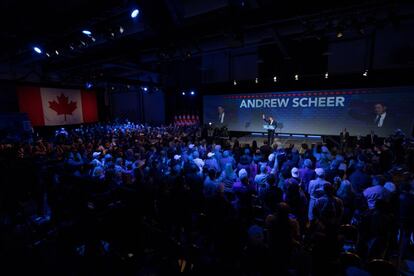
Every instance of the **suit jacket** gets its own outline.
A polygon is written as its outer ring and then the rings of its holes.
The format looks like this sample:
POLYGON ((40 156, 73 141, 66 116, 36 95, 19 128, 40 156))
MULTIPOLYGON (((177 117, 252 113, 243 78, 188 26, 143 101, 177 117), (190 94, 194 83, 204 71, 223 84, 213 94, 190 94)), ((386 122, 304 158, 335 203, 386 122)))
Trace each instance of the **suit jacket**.
POLYGON ((271 125, 275 127, 276 128, 277 127, 277 123, 276 120, 272 120, 274 121, 272 122, 269 121, 271 120, 263 119, 268 125, 271 125))
POLYGON ((340 135, 340 141, 341 143, 345 143, 348 142, 349 138, 349 132, 341 132, 340 135))
POLYGON ((377 135, 374 134, 371 138, 371 136, 369 133, 365 138, 364 143, 366 148, 367 147, 371 147, 375 145, 379 145, 380 144, 380 140, 377 135))
POLYGON ((377 116, 375 116, 372 122, 374 126, 378 129, 394 130, 394 128, 397 128, 395 124, 396 122, 391 114, 392 113, 387 112, 385 117, 383 121, 383 123, 381 127, 378 127, 375 123, 377 116))
POLYGON ((221 124, 225 124, 226 120, 226 113, 224 112, 220 114, 219 113, 218 123, 221 124), (223 122, 220 121, 223 119, 223 122))

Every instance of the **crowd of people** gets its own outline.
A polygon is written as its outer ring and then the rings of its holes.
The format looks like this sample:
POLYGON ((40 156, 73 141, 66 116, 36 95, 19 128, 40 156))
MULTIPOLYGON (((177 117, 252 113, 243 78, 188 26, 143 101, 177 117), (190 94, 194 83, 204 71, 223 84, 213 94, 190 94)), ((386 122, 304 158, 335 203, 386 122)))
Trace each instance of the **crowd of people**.
POLYGON ((391 136, 380 145, 330 148, 321 143, 301 146, 262 143, 241 144, 235 139, 218 144, 213 140, 208 140, 202 127, 149 127, 129 123, 125 124, 98 124, 61 131, 50 137, 37 137, 33 143, 0 144, 2 188, 1 197, 2 239, 4 244, 1 254, 3 260, 17 258, 21 260, 46 241, 56 247, 54 257, 74 270, 79 259, 93 260, 94 268, 109 273, 111 268, 124 269, 132 266, 115 266, 119 262, 130 264, 133 260, 141 266, 160 273, 167 271, 189 271, 201 273, 226 273, 248 275, 339 275, 351 268, 363 273, 371 269, 371 260, 379 259, 397 269, 403 259, 412 257, 412 236, 414 229, 414 147, 412 142, 401 133, 391 136))

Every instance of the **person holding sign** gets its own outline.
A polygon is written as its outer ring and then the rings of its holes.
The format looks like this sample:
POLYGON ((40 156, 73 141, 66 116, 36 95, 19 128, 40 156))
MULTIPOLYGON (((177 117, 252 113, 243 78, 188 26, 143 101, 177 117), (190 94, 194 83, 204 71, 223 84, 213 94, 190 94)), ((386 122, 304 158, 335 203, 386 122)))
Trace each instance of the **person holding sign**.
POLYGON ((269 116, 267 120, 265 114, 264 115, 263 113, 262 118, 266 123, 267 124, 263 126, 267 129, 268 135, 268 142, 270 146, 273 144, 274 138, 275 130, 277 126, 277 122, 274 120, 272 116, 269 116))

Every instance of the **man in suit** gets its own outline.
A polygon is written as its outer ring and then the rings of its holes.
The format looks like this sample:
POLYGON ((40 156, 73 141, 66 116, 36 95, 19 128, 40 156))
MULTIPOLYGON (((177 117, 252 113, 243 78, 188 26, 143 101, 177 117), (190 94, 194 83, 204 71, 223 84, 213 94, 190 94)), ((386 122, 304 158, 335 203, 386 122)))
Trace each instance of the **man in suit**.
POLYGON ((224 106, 218 106, 218 123, 220 126, 224 126, 225 122, 225 111, 223 107, 224 106))
POLYGON ((389 126, 390 122, 389 113, 387 116, 387 107, 382 103, 376 103, 374 107, 375 114, 374 125, 379 128, 385 128, 389 126))
POLYGON ((345 127, 340 134, 340 145, 341 151, 343 151, 347 148, 349 140, 349 133, 345 127))
POLYGON ((379 145, 380 141, 378 137, 374 132, 372 129, 371 132, 366 136, 365 141, 365 147, 368 148, 373 148, 375 146, 379 145))
POLYGON ((273 144, 274 138, 275 130, 277 126, 277 122, 274 120, 272 116, 269 116, 267 120, 265 114, 263 114, 262 117, 264 121, 269 125, 267 126, 272 126, 275 128, 273 129, 268 129, 268 144, 271 145, 273 144))

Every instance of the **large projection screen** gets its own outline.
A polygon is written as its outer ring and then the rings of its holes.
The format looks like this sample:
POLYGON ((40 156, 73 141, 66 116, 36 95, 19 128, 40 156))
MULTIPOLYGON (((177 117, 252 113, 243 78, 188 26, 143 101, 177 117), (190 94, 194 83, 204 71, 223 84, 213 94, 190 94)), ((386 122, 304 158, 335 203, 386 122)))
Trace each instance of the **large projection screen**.
POLYGON ((282 133, 301 134, 338 135, 343 128, 347 128, 351 135, 366 135, 372 131, 381 136, 387 136, 397 129, 402 129, 407 135, 412 133, 414 122, 414 87, 391 87, 389 88, 350 89, 315 91, 272 92, 262 93, 204 96, 203 100, 204 114, 204 123, 211 123, 217 126, 226 126, 230 131, 263 132, 263 125, 262 114, 273 116, 278 123, 278 132, 282 133), (218 109, 219 105, 224 109, 223 123, 221 121, 218 109))

